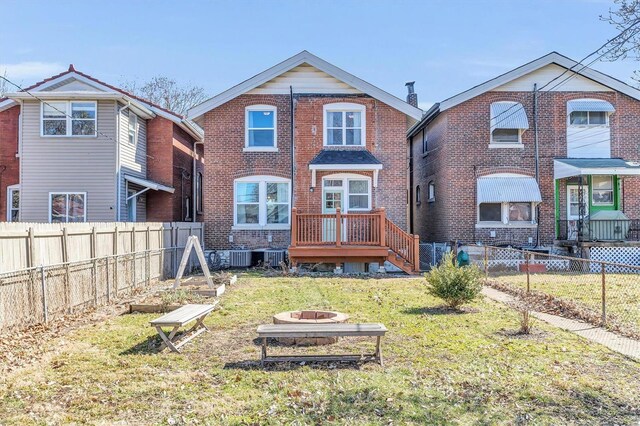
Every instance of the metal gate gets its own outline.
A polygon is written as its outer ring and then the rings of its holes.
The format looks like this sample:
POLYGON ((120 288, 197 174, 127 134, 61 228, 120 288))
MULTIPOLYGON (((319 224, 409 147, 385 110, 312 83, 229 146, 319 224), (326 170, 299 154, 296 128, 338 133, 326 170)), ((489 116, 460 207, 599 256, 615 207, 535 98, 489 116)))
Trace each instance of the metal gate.
POLYGON ((448 243, 439 243, 433 242, 431 243, 420 243, 419 246, 420 270, 423 271, 427 271, 440 262, 445 253, 449 252, 452 249, 448 243))

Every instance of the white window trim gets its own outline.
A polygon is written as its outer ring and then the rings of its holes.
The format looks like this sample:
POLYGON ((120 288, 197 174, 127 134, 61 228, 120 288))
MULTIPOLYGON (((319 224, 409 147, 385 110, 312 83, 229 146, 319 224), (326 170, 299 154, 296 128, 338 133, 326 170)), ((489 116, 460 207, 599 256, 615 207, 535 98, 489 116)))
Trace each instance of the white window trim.
POLYGON ((133 111, 129 111, 128 120, 128 140, 131 133, 131 125, 132 119, 133 117, 134 127, 133 131, 134 133, 134 138, 132 143, 129 139, 130 144, 134 146, 137 145, 138 141, 139 126, 138 125, 138 117, 133 111))
MULTIPOLYGON (((610 206, 615 206, 615 189, 614 180, 612 175, 602 175, 598 176, 596 175, 591 177, 591 182, 592 184, 589 192, 591 197, 590 201, 593 206, 601 206, 605 207, 610 206), (602 190, 605 191, 611 191, 612 195, 612 201, 609 203, 594 202, 593 193, 595 185, 593 185, 593 177, 602 177, 609 177, 611 184, 611 190, 602 190)), ((595 189, 597 191, 599 190, 595 189)))
POLYGON ((372 182, 371 177, 368 176, 350 173, 339 173, 335 174, 331 174, 323 177, 322 180, 323 203, 324 201, 324 192, 325 186, 324 184, 326 180, 342 180, 343 184, 342 187, 330 187, 331 189, 342 190, 345 197, 342 212, 346 213, 351 212, 366 212, 372 210, 372 182), (359 181, 364 180, 368 181, 368 203, 367 208, 349 208, 349 195, 365 195, 363 194, 349 194, 349 181, 355 181, 353 180, 359 181))
MULTIPOLYGON (((20 185, 18 184, 14 184, 16 185, 11 185, 7 187, 7 201, 6 218, 7 222, 12 222, 11 217, 11 211, 13 210, 12 205, 12 192, 18 190, 16 191, 20 192, 20 185)), ((18 216, 18 221, 20 218, 20 197, 19 195, 18 216)))
MULTIPOLYGON (((566 196, 567 202, 566 206, 567 220, 579 220, 579 216, 570 214, 570 204, 571 206, 570 195, 571 189, 578 189, 580 185, 576 184, 570 184, 566 186, 566 196)), ((585 203, 585 216, 589 214, 589 204, 590 204, 588 199, 584 199, 585 203)), ((586 191, 587 194, 592 194, 589 190, 589 185, 583 185, 583 191, 586 191)))
MULTIPOLYGON (((87 222, 87 192, 77 191, 50 191, 48 199, 48 219, 49 223, 52 223, 52 195, 67 195, 67 196, 71 194, 76 195, 83 195, 84 203, 83 222, 87 222)), ((67 224, 68 222, 62 222, 67 224)))
POLYGON ((480 221, 480 204, 477 205, 477 211, 476 228, 501 228, 505 227, 522 228, 537 227, 536 208, 537 203, 531 201, 531 221, 509 221, 509 204, 514 203, 527 203, 525 202, 517 202, 509 201, 511 202, 493 203, 481 203, 484 204, 501 204, 501 221, 480 221))
MULTIPOLYGON (((278 152, 277 139, 277 130, 278 126, 277 117, 277 107, 270 105, 251 105, 246 107, 245 108, 245 146, 243 151, 248 152, 278 152), (271 147, 255 147, 249 146, 249 113, 252 111, 269 111, 273 112, 273 121, 274 125, 273 129, 274 135, 274 145, 271 147)), ((271 130, 271 128, 253 128, 256 129, 271 130)))
POLYGON ((97 101, 90 101, 78 100, 64 101, 53 100, 46 102, 47 104, 56 103, 65 103, 66 107, 65 114, 67 135, 44 135, 44 108, 45 102, 41 102, 40 113, 40 136, 43 138, 96 138, 98 134, 98 106, 97 101), (71 106, 72 103, 93 103, 95 110, 95 118, 94 135, 71 135, 72 129, 71 106))
POLYGON ((233 225, 232 230, 289 230, 291 227, 291 206, 292 202, 291 185, 290 179, 267 175, 258 175, 239 178, 234 180, 233 195, 233 225), (267 213, 266 190, 267 183, 286 183, 288 186, 289 199, 288 200, 289 209, 288 224, 267 224, 267 213), (259 206, 259 216, 258 224, 237 224, 237 183, 258 183, 259 187, 258 208, 259 206))
POLYGON ((428 184, 427 190, 428 202, 435 202, 435 181, 431 180, 428 184))
POLYGON ((323 146, 336 147, 366 147, 366 106, 358 103, 331 103, 323 105, 323 146), (349 111, 361 113, 361 145, 346 145, 346 123, 343 123, 343 144, 339 145, 327 145, 327 112, 349 112, 349 111))

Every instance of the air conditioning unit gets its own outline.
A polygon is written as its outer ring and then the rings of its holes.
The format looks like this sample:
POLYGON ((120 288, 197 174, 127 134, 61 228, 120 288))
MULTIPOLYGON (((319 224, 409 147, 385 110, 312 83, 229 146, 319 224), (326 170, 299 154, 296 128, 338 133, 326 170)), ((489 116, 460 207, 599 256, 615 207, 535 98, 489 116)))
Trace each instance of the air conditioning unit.
POLYGON ((264 250, 264 263, 269 265, 274 268, 279 267, 280 263, 284 261, 285 257, 285 250, 264 250))
POLYGON ((230 250, 229 255, 230 267, 249 267, 251 264, 251 250, 230 250))

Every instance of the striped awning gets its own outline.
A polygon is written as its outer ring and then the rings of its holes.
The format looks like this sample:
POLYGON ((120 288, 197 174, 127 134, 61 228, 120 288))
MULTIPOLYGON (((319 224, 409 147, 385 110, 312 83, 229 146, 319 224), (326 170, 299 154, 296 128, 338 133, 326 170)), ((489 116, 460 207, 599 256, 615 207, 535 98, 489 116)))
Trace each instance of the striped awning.
POLYGON ((491 104, 491 129, 528 129, 529 125, 526 112, 522 104, 514 102, 498 102, 491 104))
POLYGON ((484 203, 521 202, 542 202, 540 190, 535 179, 531 177, 485 177, 477 179, 477 204, 484 203))
POLYGON ((593 99, 584 99, 580 100, 569 101, 567 104, 567 113, 570 114, 573 112, 578 111, 603 112, 614 113, 615 109, 612 104, 606 101, 593 99))

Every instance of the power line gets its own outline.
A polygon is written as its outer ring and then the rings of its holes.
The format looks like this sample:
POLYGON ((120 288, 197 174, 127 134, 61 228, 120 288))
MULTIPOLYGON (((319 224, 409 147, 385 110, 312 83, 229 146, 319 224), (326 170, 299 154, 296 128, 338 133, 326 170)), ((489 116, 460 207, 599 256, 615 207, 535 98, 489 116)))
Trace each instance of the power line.
MULTIPOLYGON (((50 103, 46 101, 35 95, 29 91, 23 88, 19 85, 13 82, 4 76, 0 75, 0 78, 19 89, 22 92, 26 93, 30 96, 48 106, 58 112, 62 114, 66 117, 72 120, 77 119, 73 117, 66 112, 59 109, 50 103)), ((116 143, 119 143, 114 138, 98 130, 97 119, 95 124, 96 128, 96 134, 100 135, 116 143)), ((96 110, 97 108, 97 102, 96 104, 96 110)))
MULTIPOLYGON (((536 91, 542 92, 539 96, 538 100, 546 94, 551 92, 556 88, 573 78, 586 68, 597 61, 610 52, 615 49, 615 45, 598 56, 596 59, 585 65, 577 71, 573 71, 574 68, 580 65, 588 58, 596 54, 606 46, 620 37, 625 33, 630 30, 636 25, 640 23, 640 19, 638 19, 617 35, 617 36, 606 42, 597 49, 586 56, 570 68, 566 69, 563 73, 548 82, 536 91), (557 80, 570 71, 574 73, 546 91, 542 91, 545 88, 552 83, 557 80)), ((516 110, 493 125, 493 128, 519 111, 516 110)), ((511 109, 522 104, 516 103, 496 116, 497 117, 507 112, 511 109)), ((623 43, 629 40, 635 34, 632 34, 621 42, 623 43)))

